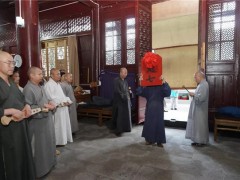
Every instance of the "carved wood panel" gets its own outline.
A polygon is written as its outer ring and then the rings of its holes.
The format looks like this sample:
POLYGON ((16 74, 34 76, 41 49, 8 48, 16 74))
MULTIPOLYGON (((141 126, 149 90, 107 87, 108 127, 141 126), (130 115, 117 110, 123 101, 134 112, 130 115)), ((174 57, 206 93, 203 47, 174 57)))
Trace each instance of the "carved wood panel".
POLYGON ((213 110, 217 107, 227 106, 231 105, 235 105, 235 99, 231 97, 235 94, 234 85, 234 75, 208 75, 207 79, 209 84, 210 91, 209 96, 209 108, 213 110))
MULTIPOLYGON (((138 21, 137 27, 139 36, 139 44, 137 44, 138 46, 139 52, 137 53, 138 71, 140 71, 140 66, 142 57, 143 57, 146 52, 151 52, 152 50, 152 11, 151 6, 148 2, 140 1, 139 4, 139 8, 137 18, 138 16, 137 23, 138 21)), ((145 118, 146 99, 142 97, 139 97, 138 100, 138 114, 137 123, 139 123, 144 122, 145 118)))
POLYGON ((140 59, 144 56, 145 53, 149 51, 151 52, 152 48, 152 42, 151 35, 152 31, 151 26, 151 13, 148 12, 142 9, 140 9, 139 12, 139 38, 140 44, 139 42, 140 48, 140 53, 139 51, 140 59))

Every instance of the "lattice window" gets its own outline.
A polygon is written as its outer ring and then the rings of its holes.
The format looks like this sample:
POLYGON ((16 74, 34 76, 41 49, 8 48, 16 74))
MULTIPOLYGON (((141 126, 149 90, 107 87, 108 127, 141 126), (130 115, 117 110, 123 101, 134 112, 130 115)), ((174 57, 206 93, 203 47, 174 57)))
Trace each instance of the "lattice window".
POLYGON ((233 60, 234 58, 234 48, 235 44, 234 40, 235 34, 235 16, 236 4, 235 0, 230 2, 226 2, 214 4, 209 5, 209 14, 208 35, 208 56, 207 60, 210 61, 229 60, 233 60))
POLYGON ((50 76, 50 71, 52 68, 56 68, 65 72, 69 72, 69 56, 68 52, 67 39, 60 39, 56 40, 52 40, 41 42, 44 44, 44 48, 42 50, 41 48, 42 66, 46 72, 45 76, 48 77, 50 76))
POLYGON ((64 60, 65 58, 65 47, 63 46, 59 46, 61 47, 57 47, 57 52, 58 60, 64 60))
POLYGON ((105 25, 105 55, 106 65, 120 65, 122 64, 121 57, 121 49, 122 51, 121 42, 121 22, 120 20, 118 21, 114 21, 106 22, 105 25))
POLYGON ((66 20, 64 21, 55 22, 47 24, 43 24, 41 27, 41 37, 51 37, 63 35, 67 34, 67 22, 66 20))
POLYGON ((127 26, 126 32, 127 30, 127 64, 135 64, 135 39, 136 35, 134 34, 136 34, 135 29, 135 18, 129 18, 128 20, 127 18, 126 28, 127 26))
POLYGON ((10 25, 2 26, 0 29, 0 47, 6 46, 10 44, 16 44, 17 39, 16 38, 16 31, 15 24, 8 24, 10 25))
POLYGON ((83 17, 75 18, 71 19, 58 21, 49 23, 45 23, 41 24, 40 29, 40 36, 43 40, 43 38, 54 37, 71 34, 86 31, 90 31, 92 27, 91 26, 91 17, 89 16, 85 16, 83 17))
POLYGON ((90 31, 91 29, 91 18, 89 16, 85 16, 87 17, 76 18, 68 20, 69 29, 69 33, 73 33, 85 31, 90 31))
POLYGON ((139 12, 139 30, 140 48, 140 58, 142 58, 146 52, 151 51, 151 32, 151 14, 145 11, 140 9, 139 12))
MULTIPOLYGON (((42 67, 44 69, 44 73, 46 73, 47 67, 47 60, 46 53, 46 49, 44 48, 45 49, 41 49, 41 53, 42 67)), ((47 76, 47 74, 44 74, 44 76, 47 76)))
POLYGON ((47 53, 48 51, 47 55, 48 63, 48 68, 49 74, 50 76, 50 71, 51 69, 56 67, 55 64, 55 47, 49 47, 47 53))

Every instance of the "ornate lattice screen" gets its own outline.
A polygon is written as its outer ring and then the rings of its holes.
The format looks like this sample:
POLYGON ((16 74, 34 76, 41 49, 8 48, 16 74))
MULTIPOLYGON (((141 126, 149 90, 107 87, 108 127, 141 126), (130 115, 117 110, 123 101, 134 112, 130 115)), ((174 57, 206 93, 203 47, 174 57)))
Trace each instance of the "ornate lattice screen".
POLYGON ((152 39, 151 32, 152 34, 151 27, 151 13, 145 11, 141 9, 139 11, 139 32, 140 50, 139 54, 141 59, 147 51, 151 51, 152 49, 151 50, 152 45, 151 44, 152 42, 151 37, 152 39))
POLYGON ((16 31, 15 24, 8 24, 10 25, 2 26, 0 29, 0 48, 4 46, 7 46, 11 44, 15 44, 17 40, 16 39, 16 31))
POLYGON ((207 61, 216 61, 229 60, 233 60, 235 52, 234 53, 235 44, 234 40, 235 34, 235 16, 236 4, 235 0, 230 2, 225 2, 209 5, 208 32, 208 42, 207 61))
POLYGON ((126 20, 126 29, 127 43, 126 41, 127 46, 126 50, 127 54, 127 64, 135 64, 135 44, 136 34, 135 27, 136 23, 135 22, 135 18, 130 18, 126 20))
POLYGON ((41 24, 40 33, 40 37, 43 39, 51 37, 54 37, 66 35, 80 32, 89 31, 91 30, 91 17, 89 16, 83 16, 85 17, 81 17, 70 19, 64 20, 48 23, 43 23, 41 24))

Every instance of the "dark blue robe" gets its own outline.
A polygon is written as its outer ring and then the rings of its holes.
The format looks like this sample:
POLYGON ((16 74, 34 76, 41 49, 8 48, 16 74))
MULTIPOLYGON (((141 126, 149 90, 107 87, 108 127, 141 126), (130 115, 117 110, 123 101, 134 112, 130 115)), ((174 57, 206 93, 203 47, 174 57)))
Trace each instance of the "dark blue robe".
POLYGON ((142 137, 144 137, 146 141, 150 142, 151 143, 158 143, 158 144, 162 143, 166 143, 165 131, 164 124, 164 107, 163 103, 164 97, 169 97, 171 93, 171 89, 167 83, 164 83, 164 84, 160 86, 156 86, 140 87, 137 89, 137 95, 141 96, 146 98, 147 101, 145 113, 145 119, 142 133, 142 137))

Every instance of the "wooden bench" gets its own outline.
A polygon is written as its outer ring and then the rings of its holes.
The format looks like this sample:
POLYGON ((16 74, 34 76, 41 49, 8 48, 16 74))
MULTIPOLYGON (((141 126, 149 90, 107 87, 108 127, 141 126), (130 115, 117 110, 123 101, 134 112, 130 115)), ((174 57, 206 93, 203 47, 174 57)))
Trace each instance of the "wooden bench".
POLYGON ((217 115, 216 117, 216 114, 214 120, 215 118, 214 133, 214 141, 217 141, 218 130, 229 131, 233 131, 240 132, 240 118, 235 118, 223 116, 217 115))
POLYGON ((107 108, 103 107, 79 107, 78 110, 78 115, 84 117, 94 117, 98 118, 98 125, 101 126, 103 125, 103 120, 106 119, 111 119, 112 117, 112 108, 110 107, 105 107, 107 108))

